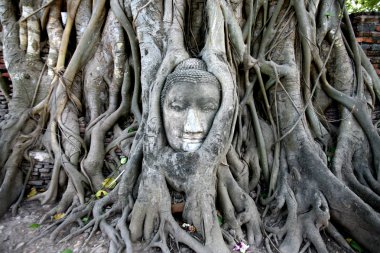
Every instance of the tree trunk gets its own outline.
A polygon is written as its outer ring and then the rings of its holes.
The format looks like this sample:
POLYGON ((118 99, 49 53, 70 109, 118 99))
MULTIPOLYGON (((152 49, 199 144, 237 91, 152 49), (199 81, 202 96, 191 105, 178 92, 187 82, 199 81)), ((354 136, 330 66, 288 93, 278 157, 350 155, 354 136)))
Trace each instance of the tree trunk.
POLYGON ((9 103, 9 117, 0 124, 0 201, 0 217, 19 198, 27 179, 20 168, 21 162, 31 149, 41 148, 48 151, 54 161, 52 179, 47 191, 31 197, 44 203, 57 202, 57 206, 44 216, 43 220, 57 213, 66 213, 63 222, 47 231, 53 239, 65 228, 92 212, 91 221, 66 238, 70 238, 90 228, 100 228, 110 241, 110 252, 146 251, 157 248, 164 252, 180 252, 190 249, 196 252, 245 252, 247 244, 252 251, 293 253, 305 250, 309 244, 319 253, 329 252, 320 231, 325 230, 348 252, 353 251, 344 238, 350 236, 370 252, 376 252, 380 241, 380 140, 377 125, 372 123, 371 114, 380 93, 380 81, 356 41, 343 1, 249 0, 242 1, 128 0, 102 0, 10 1, 0 0, 0 18, 4 34, 3 45, 5 62, 13 83, 13 95, 9 103), (339 106, 339 125, 336 130, 326 118, 326 109, 335 105, 339 106), (62 11, 68 12, 67 21, 61 22, 62 11), (84 120, 87 125, 83 132, 79 124, 84 120), (48 47, 48 54, 42 52, 43 47, 48 47), (111 142, 105 140, 112 135, 111 142))

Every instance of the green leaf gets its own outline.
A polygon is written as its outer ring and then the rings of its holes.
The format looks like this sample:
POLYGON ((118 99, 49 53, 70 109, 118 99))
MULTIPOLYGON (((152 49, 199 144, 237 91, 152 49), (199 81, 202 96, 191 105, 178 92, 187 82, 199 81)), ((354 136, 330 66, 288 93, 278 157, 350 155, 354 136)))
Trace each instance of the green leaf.
POLYGON ((218 215, 217 216, 219 225, 223 225, 224 223, 224 218, 222 216, 218 215))
POLYGON ((330 147, 328 149, 329 154, 330 153, 335 153, 336 149, 336 147, 334 146, 330 147))
POLYGON ((350 244, 351 247, 357 252, 362 253, 364 252, 362 248, 356 241, 352 240, 350 244))
POLYGON ((37 191, 35 187, 32 187, 30 191, 27 195, 27 198, 30 198, 36 195, 37 195, 37 191))
POLYGON ((33 223, 29 225, 29 228, 34 229, 36 229, 40 227, 40 224, 34 223, 33 223))
POLYGON ((224 219, 222 215, 219 211, 218 209, 217 212, 217 217, 219 225, 223 225, 224 223, 224 219))
POLYGON ((128 160, 127 157, 121 157, 120 163, 122 164, 122 165, 127 163, 128 160))
POLYGON ((74 252, 70 249, 64 249, 64 250, 59 253, 72 253, 74 252))
POLYGON ((348 242, 352 249, 356 250, 355 251, 359 253, 363 253, 364 251, 362 247, 355 241, 351 238, 346 238, 347 243, 348 242))
POLYGON ((85 217, 83 217, 82 220, 84 224, 87 224, 89 221, 89 217, 87 216, 85 217))

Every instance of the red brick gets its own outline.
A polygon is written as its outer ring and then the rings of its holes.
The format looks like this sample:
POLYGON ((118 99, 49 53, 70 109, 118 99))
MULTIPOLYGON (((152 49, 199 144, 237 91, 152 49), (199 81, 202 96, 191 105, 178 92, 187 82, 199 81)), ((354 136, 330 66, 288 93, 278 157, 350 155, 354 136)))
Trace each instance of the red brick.
POLYGON ((372 38, 368 37, 358 37, 360 38, 356 38, 357 42, 362 43, 374 43, 374 40, 372 38))

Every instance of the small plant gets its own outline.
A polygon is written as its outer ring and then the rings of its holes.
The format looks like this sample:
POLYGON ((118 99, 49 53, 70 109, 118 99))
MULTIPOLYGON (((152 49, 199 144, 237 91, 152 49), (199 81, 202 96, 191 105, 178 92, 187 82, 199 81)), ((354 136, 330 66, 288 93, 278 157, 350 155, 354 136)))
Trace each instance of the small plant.
POLYGON ((349 244, 351 247, 351 248, 355 250, 355 252, 362 253, 364 252, 363 248, 355 241, 354 240, 350 238, 346 238, 346 240, 349 244))
POLYGON ((37 229, 41 226, 39 225, 41 224, 33 223, 29 225, 29 228, 32 229, 37 229))
POLYGON ((72 253, 74 252, 70 249, 64 249, 64 250, 59 253, 72 253))

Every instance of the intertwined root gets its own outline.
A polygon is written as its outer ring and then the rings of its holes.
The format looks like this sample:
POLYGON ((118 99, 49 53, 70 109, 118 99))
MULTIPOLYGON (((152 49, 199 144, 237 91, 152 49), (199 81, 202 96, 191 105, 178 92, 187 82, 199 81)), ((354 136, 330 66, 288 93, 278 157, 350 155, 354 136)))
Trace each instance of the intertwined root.
POLYGON ((247 240, 250 245, 262 242, 261 219, 255 204, 249 195, 258 185, 271 196, 264 203, 273 206, 271 213, 278 223, 266 219, 267 231, 272 233, 266 238, 267 250, 271 251, 269 238, 281 241, 276 245, 282 252, 298 252, 304 239, 319 252, 327 252, 319 231, 324 228, 347 249, 345 242, 330 223, 329 219, 343 227, 374 253, 378 250, 379 239, 373 236, 380 233, 380 219, 377 212, 380 207, 380 138, 371 121, 369 107, 380 93, 380 82, 371 65, 357 45, 347 15, 340 1, 238 1, 210 0, 202 2, 196 7, 184 0, 150 1, 99 1, 70 1, 68 21, 63 30, 60 15, 63 1, 52 1, 31 16, 38 1, 21 1, 22 20, 18 22, 11 8, 15 2, 0 0, 0 17, 5 34, 4 47, 5 61, 14 82, 14 93, 9 105, 12 116, 1 124, 0 181, 0 216, 20 193, 22 174, 18 167, 25 153, 44 133, 44 147, 54 155, 54 172, 48 191, 36 197, 43 203, 56 201, 60 188, 65 191, 58 205, 45 215, 43 221, 58 213, 66 213, 65 219, 54 222, 50 228, 56 227, 50 237, 57 238, 75 223, 80 227, 63 240, 68 239, 89 229, 101 229, 110 240, 110 251, 124 250, 133 251, 154 248, 168 251, 173 240, 177 249, 181 243, 198 252, 228 252, 236 242, 247 240), (201 57, 221 83, 223 101, 202 151, 186 158, 188 164, 183 163, 172 154, 154 153, 168 147, 162 126, 160 106, 161 91, 167 76, 179 63, 190 57, 201 57), (114 150, 118 145, 129 159, 128 164, 120 168, 124 174, 119 185, 105 197, 96 201, 86 193, 100 189, 104 178, 105 156, 114 150), (344 106, 336 149, 329 172, 328 160, 318 142, 325 148, 332 140, 325 120, 315 113, 318 107, 326 109, 333 99, 344 106), (41 41, 38 12, 45 21, 49 42, 49 53, 45 68, 40 58, 41 41), (186 197, 182 217, 172 215, 170 193, 173 189, 186 197), (69 43, 72 29, 76 29, 77 42, 69 64, 64 63, 70 54, 69 43), (80 135, 78 117, 87 117, 89 121, 83 140, 80 135), (195 34, 187 21, 199 19, 198 25, 208 28, 195 34), (106 133, 113 128, 116 138, 106 148, 103 144, 106 133), (194 172, 196 168, 202 172, 195 176, 187 174, 176 176, 183 165, 194 172), (180 221, 196 227, 197 236, 187 232, 178 225, 180 221), (118 125, 123 117, 133 117, 135 121, 126 128, 118 125), (86 115, 80 115, 81 97, 86 98, 86 115), (188 36, 196 44, 194 51, 189 52, 188 36), (218 210, 224 219, 224 225, 217 222, 218 210), (86 225, 83 217, 91 217, 86 225), (128 132, 138 127, 138 132, 128 132))
POLYGON ((260 228, 261 226, 261 220, 255 204, 252 198, 241 188, 233 177, 227 166, 220 166, 218 172, 218 182, 217 193, 218 203, 220 203, 221 213, 224 218, 225 222, 223 225, 223 229, 230 231, 232 230, 235 237, 235 241, 247 240, 250 245, 260 245, 262 240, 262 236, 260 228), (245 236, 242 227, 245 227, 245 236))
POLYGON ((288 210, 288 216, 285 224, 283 227, 279 228, 268 227, 267 230, 275 234, 281 240, 283 240, 279 247, 280 251, 285 253, 298 252, 304 240, 308 241, 315 247, 318 252, 324 253, 328 252, 320 234, 320 230, 328 226, 330 216, 326 200, 320 192, 315 192, 311 204, 308 198, 305 199, 305 195, 302 196, 303 198, 296 197, 292 192, 288 192, 286 197, 286 203, 288 210), (310 204, 307 210, 301 210, 305 207, 303 204, 308 201, 310 204), (301 207, 296 203, 302 203, 302 207, 301 207))
MULTIPOLYGON (((92 231, 85 245, 97 229, 101 229, 104 234, 110 239, 110 253, 124 248, 136 251, 144 251, 150 248, 159 248, 164 252, 168 252, 169 246, 174 244, 179 251, 183 244, 197 252, 229 252, 236 243, 247 240, 250 244, 260 245, 262 238, 260 227, 260 218, 254 202, 248 194, 241 189, 226 166, 221 166, 218 170, 218 191, 210 194, 205 193, 205 187, 196 189, 186 196, 183 218, 174 218, 171 210, 172 204, 166 180, 162 174, 146 169, 138 185, 139 189, 136 201, 133 201, 132 192, 119 196, 119 185, 106 196, 99 200, 90 202, 84 205, 77 202, 68 210, 64 219, 55 222, 51 228, 56 227, 49 237, 53 240, 59 237, 75 224, 79 227, 65 236, 61 241, 66 241, 90 229, 92 231), (224 204, 220 206, 220 212, 225 220, 224 225, 218 222, 215 202, 224 204), (196 231, 186 231, 180 224, 192 224, 196 231), (83 221, 84 217, 89 220, 86 225, 83 221), (226 203, 218 201, 229 199, 226 203)), ((48 229, 44 234, 50 233, 48 229)), ((58 210, 54 209, 51 214, 58 210)))

